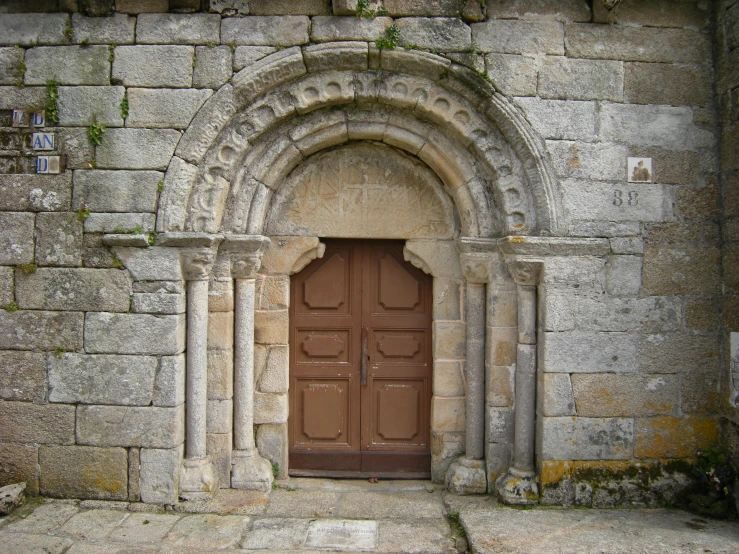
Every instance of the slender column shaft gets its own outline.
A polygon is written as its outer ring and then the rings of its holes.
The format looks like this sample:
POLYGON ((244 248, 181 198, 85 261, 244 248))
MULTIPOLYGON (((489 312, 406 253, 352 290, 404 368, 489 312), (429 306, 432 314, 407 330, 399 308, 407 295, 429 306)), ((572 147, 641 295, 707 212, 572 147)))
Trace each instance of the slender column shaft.
POLYGON ((254 370, 254 309, 255 279, 235 279, 235 301, 234 312, 235 320, 234 381, 234 445, 236 450, 251 452, 254 447, 253 414, 254 382, 253 374, 254 370))
POLYGON ((466 382, 467 386, 466 395, 466 455, 468 459, 478 460, 484 458, 484 433, 485 351, 485 327, 486 297, 484 284, 468 283, 467 288, 467 311, 466 382))
POLYGON ((515 387, 514 451, 513 456, 513 468, 522 471, 533 471, 534 467, 536 366, 536 288, 532 286, 518 285, 518 339, 515 387))
POLYGON ((186 383, 186 459, 200 459, 206 457, 206 422, 207 400, 207 340, 208 318, 208 288, 209 284, 207 280, 189 280, 187 284, 187 328, 186 383))

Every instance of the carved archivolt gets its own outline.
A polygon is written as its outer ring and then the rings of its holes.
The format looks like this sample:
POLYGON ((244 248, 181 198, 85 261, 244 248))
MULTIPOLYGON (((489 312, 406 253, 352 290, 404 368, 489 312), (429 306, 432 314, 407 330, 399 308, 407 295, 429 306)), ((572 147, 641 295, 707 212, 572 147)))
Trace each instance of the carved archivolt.
POLYGON ((463 235, 485 237, 521 234, 564 234, 566 228, 554 177, 542 142, 515 107, 475 73, 436 55, 404 50, 382 51, 370 70, 370 55, 364 43, 339 43, 283 50, 239 72, 205 104, 181 139, 166 176, 157 226, 159 231, 191 231, 263 234, 274 195, 297 164, 327 148, 358 140, 381 142, 418 158, 437 174, 455 205, 463 235))

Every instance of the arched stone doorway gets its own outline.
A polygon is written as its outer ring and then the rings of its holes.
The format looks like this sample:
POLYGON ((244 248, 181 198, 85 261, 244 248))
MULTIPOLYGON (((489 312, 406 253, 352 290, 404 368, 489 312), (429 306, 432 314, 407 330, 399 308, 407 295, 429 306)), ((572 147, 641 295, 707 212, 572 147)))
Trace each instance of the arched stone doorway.
MULTIPOLYGON (((188 285, 188 392, 187 449, 180 495, 195 498, 211 492, 218 477, 236 488, 267 488, 271 479, 270 461, 283 477, 286 473, 288 278, 324 251, 319 237, 404 238, 406 259, 433 276, 434 382, 431 422, 433 479, 464 482, 456 490, 482 491, 509 466, 511 453, 492 459, 485 436, 485 398, 496 395, 496 387, 509 387, 494 372, 504 366, 510 379, 518 359, 518 374, 526 374, 531 397, 524 427, 530 428, 523 468, 533 476, 533 385, 535 340, 519 330, 519 352, 498 357, 491 347, 496 332, 513 333, 522 317, 534 325, 536 262, 521 266, 521 235, 563 235, 566 225, 543 145, 517 110, 478 75, 439 56, 413 51, 377 51, 363 44, 339 43, 283 50, 240 72, 204 105, 183 136, 166 173, 157 223, 159 245, 178 247, 188 285), (207 345, 208 295, 233 294, 232 316, 219 316, 223 322, 233 321, 233 443, 220 449, 217 456, 206 446, 208 357, 207 345), (406 177, 394 183, 384 175, 384 168, 406 166, 406 177), (354 174, 350 180, 326 181, 332 165, 354 174), (507 299, 510 307, 503 315, 485 307, 507 299), (366 164, 363 171, 337 160, 353 158, 366 164), (374 185, 382 210, 369 200, 371 189, 374 185), (450 463, 464 451, 467 458, 450 471, 450 463), (381 219, 393 207, 397 217, 381 219)), ((512 424, 501 441, 514 442, 512 424)))

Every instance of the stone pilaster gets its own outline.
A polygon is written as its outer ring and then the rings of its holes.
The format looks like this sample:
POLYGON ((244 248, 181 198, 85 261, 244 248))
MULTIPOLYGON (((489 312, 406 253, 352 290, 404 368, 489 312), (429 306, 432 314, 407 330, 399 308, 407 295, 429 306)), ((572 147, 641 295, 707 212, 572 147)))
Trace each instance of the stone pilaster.
POLYGON ((255 298, 255 277, 261 264, 262 254, 270 239, 257 235, 234 235, 226 237, 223 248, 231 260, 231 275, 235 280, 234 301, 234 449, 232 456, 231 487, 240 489, 270 491, 272 483, 272 469, 269 461, 260 456, 255 446, 254 435, 254 320, 255 298))

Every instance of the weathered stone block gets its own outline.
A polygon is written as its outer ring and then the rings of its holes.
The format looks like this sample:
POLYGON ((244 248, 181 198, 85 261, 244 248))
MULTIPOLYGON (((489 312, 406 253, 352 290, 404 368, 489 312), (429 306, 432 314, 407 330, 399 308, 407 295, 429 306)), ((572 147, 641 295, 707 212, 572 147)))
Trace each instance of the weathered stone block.
POLYGON ((624 68, 621 62, 610 61, 570 59, 563 57, 547 57, 539 71, 538 92, 541 97, 580 100, 606 100, 619 101, 623 100, 624 74, 624 68))
POLYGON ((523 97, 516 99, 516 103, 523 109, 529 121, 537 132, 541 134, 543 138, 594 141, 596 137, 595 132, 596 118, 595 103, 588 101, 576 101, 544 100, 523 97))
POLYGON ((261 424, 267 423, 272 424, 281 424, 287 422, 288 412, 288 394, 279 394, 255 392, 254 397, 254 424, 261 424))
POLYGON ((212 350, 208 352, 208 378, 207 387, 209 399, 227 399, 233 397, 233 354, 232 350, 212 350))
POLYGON ((175 504, 178 499, 179 481, 183 455, 182 446, 171 449, 142 449, 140 453, 140 489, 142 502, 154 504, 175 504))
POLYGON ((210 90, 180 89, 157 89, 129 88, 128 92, 130 111, 125 123, 130 127, 163 128, 175 128, 182 129, 186 128, 197 111, 212 94, 210 90))
POLYGON ((719 292, 721 284, 720 263, 720 252, 716 246, 668 245, 655 245, 649 244, 645 247, 643 277, 643 286, 650 293, 656 295, 685 294, 715 294, 719 292))
POLYGON ((552 289, 543 295, 541 301, 541 319, 543 323, 543 330, 548 331, 571 331, 576 329, 574 308, 572 302, 572 298, 569 294, 560 292, 552 289))
POLYGON ((538 377, 540 381, 539 390, 543 393, 541 401, 541 407, 542 415, 547 416, 572 416, 576 415, 575 408, 575 399, 573 395, 573 388, 569 374, 559 373, 540 373, 538 377))
POLYGON ((137 313, 144 313, 164 315, 185 313, 186 309, 186 300, 184 294, 156 293, 134 293, 132 298, 131 307, 131 311, 137 313))
POLYGON ((434 361, 433 396, 455 397, 464 396, 465 392, 464 387, 462 362, 448 361, 434 361))
POLYGON ((71 87, 63 86, 59 88, 58 106, 59 110, 59 126, 90 126, 93 122, 110 127, 122 127, 124 123, 121 113, 120 104, 123 99, 125 91, 125 87, 115 86, 100 87, 90 86, 71 87))
POLYGON ((431 466, 432 480, 435 483, 443 483, 446 472, 454 459, 464 452, 464 433, 436 433, 432 432, 431 437, 432 467, 431 466))
POLYGON ((35 14, 31 18, 27 14, 20 13, 16 14, 0 14, 0 44, 28 46, 33 46, 39 44, 66 44, 67 40, 64 34, 64 30, 67 26, 69 21, 69 15, 60 13, 49 13, 35 14))
POLYGON ((257 311, 255 314, 255 342, 262 344, 287 344, 289 332, 289 317, 287 311, 257 311))
POLYGON ((447 322, 434 322, 433 345, 433 352, 434 358, 451 359, 462 359, 466 357, 466 325, 463 323, 447 322))
POLYGON ((128 458, 126 450, 122 448, 94 448, 83 446, 55 446, 51 447, 41 446, 39 450, 40 478, 40 491, 42 495, 63 498, 86 498, 106 500, 128 500, 128 458))
POLYGON ((464 22, 456 18, 450 18, 436 17, 432 18, 415 17, 397 19, 396 24, 400 30, 400 41, 402 45, 407 46, 413 45, 422 48, 431 48, 441 51, 462 51, 471 48, 471 30, 464 22))
POLYGON ((143 13, 152 13, 161 12, 166 13, 169 8, 169 0, 116 0, 116 11, 122 13, 136 14, 143 13))
POLYGON ((65 354, 49 357, 49 401, 63 403, 105 404, 118 405, 145 406, 151 403, 157 359, 149 356, 129 356, 65 354))
POLYGON ((488 364, 486 366, 486 393, 485 391, 486 404, 491 407, 510 407, 513 403, 514 379, 514 368, 509 366, 496 366, 488 364))
POLYGON ((436 278, 452 279, 459 282, 463 279, 463 275, 456 244, 452 241, 428 240, 408 240, 403 251, 405 259, 421 269, 426 273, 432 274, 436 278))
POLYGON ((667 64, 627 63, 624 67, 624 96, 628 102, 638 104, 663 104, 697 106, 709 106, 712 99, 712 94, 710 73, 704 66, 688 66, 667 64))
POLYGON ((564 55, 564 33, 563 26, 560 22, 545 21, 537 22, 509 20, 491 20, 484 22, 471 24, 472 40, 477 44, 480 51, 485 52, 496 52, 514 54, 537 54, 564 55))
POLYGON ((490 364, 498 366, 509 366, 516 363, 518 336, 518 329, 515 327, 487 327, 487 340, 485 341, 486 355, 486 359, 490 364))
POLYGON ((158 316, 143 314, 118 314, 103 312, 87 312, 85 323, 85 351, 92 353, 142 354, 161 355, 175 355, 184 351, 185 341, 185 315, 158 316), (157 337, 157 341, 152 341, 150 337, 157 337))
POLYGON ((604 331, 621 332, 642 330, 650 332, 676 330, 680 328, 682 321, 681 304, 678 298, 670 297, 656 297, 652 296, 638 299, 604 298, 599 299, 586 297, 570 298, 576 327, 585 331, 604 331))
MULTIPOLYGON (((58 128, 57 140, 59 144, 59 154, 65 157, 66 162, 65 166, 67 170, 71 170, 90 167, 89 166, 94 158, 94 145, 91 144, 89 138, 89 129, 80 127, 69 127, 65 128, 58 128)), ((68 174, 72 172, 65 172, 68 174)))
POLYGON ((706 26, 708 13, 707 6, 698 2, 673 2, 661 0, 642 1, 638 0, 627 0, 618 4, 616 9, 607 10, 604 2, 597 2, 593 4, 593 21, 599 23, 636 24, 653 27, 681 27, 700 28, 706 26))
POLYGON ((606 290, 610 295, 617 296, 637 296, 641 287, 642 263, 644 259, 640 256, 609 256, 606 266, 606 290))
POLYGON ((185 358, 183 354, 176 356, 169 356, 160 358, 159 365, 155 378, 152 401, 152 405, 164 407, 173 407, 178 406, 185 401, 185 358))
POLYGON ((269 350, 265 366, 261 373, 259 381, 259 391, 267 393, 287 393, 289 377, 288 346, 272 346, 269 350))
POLYGON ((152 247, 144 249, 138 248, 116 247, 112 249, 117 258, 122 262, 135 281, 179 281, 182 277, 178 249, 165 247, 152 247))
POLYGON ((674 413, 678 405, 678 398, 680 386, 678 377, 674 375, 648 375, 578 374, 572 376, 572 388, 577 409, 577 415, 587 417, 647 416, 674 413))
POLYGON ((312 19, 311 32, 311 41, 316 42, 339 41, 373 41, 384 35, 385 29, 392 24, 392 19, 388 17, 378 17, 370 19, 351 17, 318 16, 312 19))
POLYGON ((218 281, 212 280, 209 285, 208 298, 208 308, 210 312, 233 311, 234 307, 233 290, 233 280, 223 281, 218 281))
POLYGON ((233 54, 231 50, 228 46, 209 47, 210 46, 198 46, 196 49, 196 64, 193 73, 193 87, 198 88, 209 88, 216 89, 230 80, 233 72, 233 54))
POLYGON ((289 306, 290 282, 287 277, 266 277, 259 280, 257 284, 259 291, 258 309, 263 310, 286 310, 289 306))
POLYGON ((581 256, 583 257, 553 257, 547 260, 544 269, 544 274, 542 280, 545 283, 559 285, 579 285, 583 288, 599 290, 604 290, 605 284, 605 266, 606 260, 602 258, 581 256))
POLYGON ((2 310, 0 314, 0 349, 27 350, 53 350, 61 348, 67 351, 74 351, 82 348, 83 313, 26 311, 8 312, 2 310))
POLYGON ((544 417, 542 423, 542 443, 539 455, 541 459, 554 460, 605 460, 630 459, 634 448, 634 420, 625 418, 544 417))
POLYGON ((14 85, 18 83, 21 78, 20 68, 24 58, 24 50, 17 48, 0 48, 0 84, 7 85, 14 85))
POLYGON ((629 154, 628 148, 623 145, 611 143, 587 143, 571 141, 549 140, 546 147, 552 155, 552 161, 555 170, 560 177, 582 180, 605 181, 626 181, 626 165, 624 161, 629 154))
POLYGON ((72 26, 74 30, 74 40, 77 44, 84 42, 90 44, 129 44, 134 42, 134 32, 136 24, 136 18, 121 13, 117 13, 107 17, 88 17, 75 12, 72 16, 72 26))
POLYGON ((82 225, 76 213, 63 212, 65 213, 39 213, 36 217, 36 241, 35 259, 36 263, 42 266, 46 265, 53 266, 79 266, 82 262, 82 225))
POLYGON ((713 146, 714 141, 712 133, 695 125, 693 121, 693 112, 690 108, 680 107, 623 104, 604 104, 600 112, 600 135, 605 140, 612 140, 638 146, 656 146, 676 150, 689 150, 699 147, 713 146))
POLYGON ((458 16, 460 12, 459 3, 454 0, 429 0, 423 3, 419 3, 413 0, 386 0, 384 4, 388 12, 391 17, 405 16, 458 16))
POLYGON ((96 165, 102 169, 108 168, 121 169, 166 169, 181 135, 178 131, 166 129, 110 129, 106 133, 101 145, 96 148, 96 165))
POLYGON ((283 424, 272 425, 268 424, 264 424, 257 427, 256 436, 256 444, 260 455, 269 460, 272 464, 277 464, 278 470, 277 479, 283 479, 288 477, 288 432, 287 425, 283 424))
POLYGON ((682 414, 698 414, 711 416, 719 412, 724 398, 722 390, 720 365, 717 360, 712 369, 705 370, 690 371, 682 376, 681 385, 681 396, 680 407, 682 414))
POLYGON ((76 434, 77 444, 96 446, 114 446, 156 448, 171 448, 182 444, 184 440, 184 405, 174 408, 152 407, 85 406, 84 406, 78 406, 77 411, 77 423, 76 434))
POLYGON ((634 372, 637 368, 637 341, 635 336, 625 333, 599 332, 577 332, 540 333, 539 364, 539 369, 549 372, 573 373, 634 372))
POLYGON ((91 46, 83 48, 78 46, 33 47, 26 52, 25 61, 27 68, 25 76, 25 84, 43 85, 50 80, 54 80, 63 85, 110 85, 110 63, 108 59, 108 48, 104 46, 91 46))
POLYGON ((657 418, 641 418, 636 420, 636 442, 634 452, 635 458, 648 459, 681 458, 690 458, 695 456, 698 450, 708 447, 716 443, 718 432, 717 424, 714 418, 694 417, 686 417, 678 418, 665 416, 657 418))
POLYGON ((433 317, 437 320, 445 320, 460 321, 462 316, 461 295, 461 281, 442 278, 435 278, 433 281, 433 317))
POLYGON ((112 72, 112 79, 126 86, 153 87, 190 87, 192 82, 194 48, 190 46, 183 46, 163 45, 161 46, 120 46, 115 48, 115 55, 112 72))
POLYGON ((489 408, 486 411, 487 440, 491 442, 500 443, 512 442, 514 435, 514 420, 515 412, 511 409, 489 408))
POLYGON ((291 14, 318 15, 324 15, 331 12, 331 0, 250 0, 249 5, 249 13, 253 15, 287 15, 291 14))
POLYGON ((496 88, 506 95, 521 96, 535 96, 537 87, 537 68, 531 64, 530 58, 519 55, 495 53, 485 55, 485 65, 487 74, 496 88))
POLYGON ((73 182, 74 186, 72 209, 79 209, 83 205, 92 212, 145 212, 154 213, 156 209, 157 186, 165 174, 155 171, 116 171, 94 170, 88 171, 76 170, 74 174, 73 182))
POLYGON ((228 44, 232 42, 238 44, 246 44, 256 46, 291 46, 309 43, 309 35, 310 19, 302 14, 295 16, 255 16, 244 18, 231 18, 223 19, 221 23, 221 44, 228 44))
POLYGON ((219 434, 230 433, 232 429, 232 414, 233 408, 231 400, 208 400, 207 405, 207 431, 209 434, 214 433, 219 434))
POLYGON ((0 210, 5 211, 21 210, 26 211, 52 211, 69 210, 71 195, 70 185, 72 174, 68 173, 57 175, 0 175, 0 210))
POLYGON ((591 18, 591 11, 587 2, 580 0, 539 0, 535 2, 528 0, 510 0, 506 1, 496 1, 488 2, 486 6, 488 19, 551 19, 589 22, 591 18))
POLYGON ((685 329, 690 331, 707 332, 714 332, 718 330, 720 319, 719 315, 721 311, 717 297, 689 297, 684 299, 683 312, 685 320, 685 329))
POLYGON ((720 355, 720 348, 717 336, 704 336, 672 333, 674 334, 652 334, 642 336, 639 342, 638 352, 641 371, 645 373, 682 373, 693 372, 710 373, 718 370, 720 355))
POLYGON ((214 312, 209 314, 208 319, 208 340, 207 342, 209 350, 228 350, 233 348, 233 335, 234 331, 233 318, 233 312, 214 312))
POLYGON ((0 212, 0 264, 12 265, 19 264, 27 264, 32 262, 34 258, 34 235, 33 231, 35 216, 31 213, 0 212))
POLYGON ((75 444, 75 410, 74 406, 60 405, 41 405, 22 402, 1 401, 0 406, 0 418, 4 423, 0 428, 0 441, 7 442, 50 444, 75 444))
POLYGON ((212 460, 216 475, 217 473, 220 488, 230 488, 231 474, 231 462, 233 438, 229 428, 229 433, 208 433, 206 437, 206 448, 207 454, 212 460))
POLYGON ((41 403, 45 402, 47 389, 46 374, 46 357, 43 353, 8 351, 0 352, 2 363, 2 371, 0 371, 0 399, 41 403))
POLYGON ((277 51, 275 47, 265 46, 239 46, 234 50, 233 65, 234 71, 238 71, 252 64, 268 55, 277 51))
POLYGON ((465 430, 465 401, 464 397, 451 398, 445 397, 433 397, 431 405, 431 430, 434 432, 459 432, 465 430))
POLYGON ((565 31, 568 57, 577 58, 594 58, 629 61, 658 62, 703 63, 709 58, 710 48, 708 36, 698 31, 679 29, 663 29, 648 27, 625 27, 605 25, 579 24, 566 25, 565 31))
POLYGON ((658 222, 667 220, 672 217, 673 199, 669 186, 648 184, 628 185, 588 181, 564 180, 562 184, 565 205, 572 218, 580 219, 614 221, 645 221, 658 222))
POLYGON ((16 295, 20 308, 31 309, 69 311, 103 310, 123 312, 128 311, 131 292, 131 282, 129 276, 120 270, 94 269, 66 269, 41 268, 27 276, 21 272, 16 277, 16 295))
POLYGON ((6 486, 12 484, 25 482, 27 485, 27 491, 32 494, 38 494, 39 490, 38 483, 38 445, 7 444, 0 444, 0 486, 6 486))
POLYGON ((221 17, 215 14, 177 14, 165 13, 163 14, 142 14, 137 18, 136 35, 136 42, 140 44, 205 44, 218 41, 220 37, 220 29, 221 17))
POLYGON ((12 267, 0 266, 0 307, 8 306, 14 299, 14 272, 12 267))

